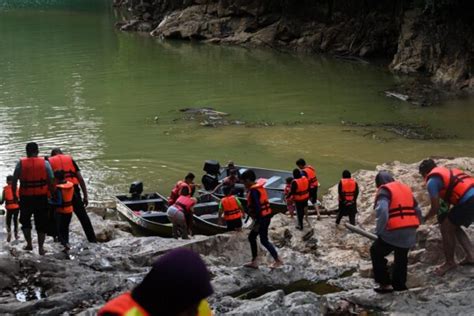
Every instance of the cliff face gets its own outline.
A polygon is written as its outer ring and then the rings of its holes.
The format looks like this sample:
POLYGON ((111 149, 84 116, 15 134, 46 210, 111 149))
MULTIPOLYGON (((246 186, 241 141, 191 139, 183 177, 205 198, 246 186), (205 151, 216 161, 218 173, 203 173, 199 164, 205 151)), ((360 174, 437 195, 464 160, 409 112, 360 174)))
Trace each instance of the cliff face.
POLYGON ((395 72, 424 75, 433 83, 454 91, 465 90, 474 91, 474 82, 472 78, 474 29, 469 12, 473 12, 474 5, 464 0, 446 0, 435 2, 436 6, 430 2, 408 0, 388 1, 365 0, 361 1, 325 0, 280 1, 270 0, 127 0, 117 0, 116 5, 126 7, 131 14, 127 21, 117 23, 121 29, 148 32, 153 36, 177 39, 196 40, 214 43, 236 44, 251 47, 264 46, 279 50, 309 53, 328 53, 334 56, 364 62, 360 58, 383 58, 391 61, 389 68, 395 72))

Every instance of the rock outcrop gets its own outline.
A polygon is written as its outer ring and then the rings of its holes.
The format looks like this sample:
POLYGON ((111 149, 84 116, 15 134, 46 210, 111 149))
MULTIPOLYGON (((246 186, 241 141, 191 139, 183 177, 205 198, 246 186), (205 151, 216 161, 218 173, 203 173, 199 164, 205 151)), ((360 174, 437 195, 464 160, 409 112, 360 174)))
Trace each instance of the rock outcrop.
MULTIPOLYGON (((311 216, 303 232, 295 230, 295 220, 283 214, 274 215, 269 233, 286 265, 274 271, 266 267, 272 258, 261 248, 259 261, 262 265, 259 270, 243 268, 242 264, 250 259, 250 251, 245 233, 229 233, 212 237, 198 236, 188 241, 150 237, 132 237, 127 224, 115 220, 109 211, 96 205, 91 218, 103 243, 87 244, 77 220, 72 223, 72 249, 69 257, 60 252, 60 247, 48 240, 46 247, 48 254, 44 257, 22 251, 23 242, 15 242, 10 245, 3 244, 0 253, 0 314, 34 314, 55 315, 65 313, 91 315, 110 298, 131 288, 141 280, 157 257, 172 248, 187 247, 201 254, 209 267, 215 292, 210 301, 216 315, 309 315, 373 313, 453 315, 472 313, 474 293, 472 278, 474 267, 459 267, 442 278, 432 275, 433 266, 443 260, 439 228, 433 223, 428 223, 419 228, 417 246, 409 255, 408 284, 410 291, 380 296, 374 292, 369 253, 370 241, 343 228, 335 226, 334 219, 326 216, 320 221, 311 216)), ((362 170, 354 173, 361 190, 358 221, 367 231, 374 228, 374 217, 372 209, 375 171, 362 170)), ((421 177, 417 173, 417 164, 392 163, 377 166, 377 170, 390 170, 396 178, 411 186, 423 210, 427 213, 428 201, 421 177)), ((474 158, 438 159, 441 165, 460 167, 472 173, 474 169, 474 158)), ((337 190, 334 186, 324 197, 323 203, 329 210, 335 207, 337 190)), ((474 239, 474 230, 469 228, 469 235, 474 239)))
MULTIPOLYGON (((132 14, 117 25, 124 31, 142 31, 161 38, 195 40, 213 43, 234 44, 250 47, 267 47, 278 50, 311 53, 327 53, 343 59, 359 62, 366 62, 364 58, 382 58, 391 60, 390 67, 394 72, 423 75, 417 77, 421 91, 426 99, 430 96, 433 86, 424 94, 426 78, 439 87, 453 92, 474 91, 473 62, 474 27, 468 12, 474 9, 472 3, 462 0, 423 3, 410 0, 394 1, 357 1, 353 2, 333 0, 280 1, 262 0, 255 1, 243 0, 194 0, 184 1, 162 0, 156 1, 146 0, 134 1, 120 1, 132 14)), ((419 91, 413 91, 413 83, 402 89, 414 101, 427 106, 430 102, 420 102, 419 91)))

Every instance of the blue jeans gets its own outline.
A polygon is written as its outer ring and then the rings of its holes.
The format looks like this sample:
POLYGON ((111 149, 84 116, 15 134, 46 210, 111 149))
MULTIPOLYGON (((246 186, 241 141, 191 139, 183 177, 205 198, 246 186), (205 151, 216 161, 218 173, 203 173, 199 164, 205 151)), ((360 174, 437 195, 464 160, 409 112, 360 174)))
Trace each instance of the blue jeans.
POLYGON ((266 217, 258 219, 248 236, 249 241, 251 246, 252 256, 252 260, 256 260, 258 253, 257 242, 255 241, 259 235, 261 244, 267 249, 275 260, 279 259, 278 258, 278 254, 275 248, 269 240, 268 237, 268 229, 271 221, 271 217, 266 217))

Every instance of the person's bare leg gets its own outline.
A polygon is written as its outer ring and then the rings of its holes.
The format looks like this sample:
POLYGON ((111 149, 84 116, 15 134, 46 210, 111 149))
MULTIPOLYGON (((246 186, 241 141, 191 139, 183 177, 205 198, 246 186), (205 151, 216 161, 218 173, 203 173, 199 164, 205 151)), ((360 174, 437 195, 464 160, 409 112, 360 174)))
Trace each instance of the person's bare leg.
POLYGON ((474 251, 472 243, 469 237, 466 233, 461 227, 457 227, 456 232, 456 236, 457 240, 460 244, 464 251, 466 255, 466 256, 460 263, 460 265, 467 265, 474 264, 474 251))
POLYGON ((442 234, 443 247, 446 260, 444 264, 441 265, 436 268, 435 273, 439 276, 443 276, 447 272, 453 269, 457 266, 454 256, 455 256, 456 236, 456 231, 457 227, 450 222, 449 219, 445 219, 440 225, 441 234, 442 234))
POLYGON ((309 227, 311 227, 311 225, 308 214, 308 206, 306 206, 304 210, 305 218, 306 221, 309 227))

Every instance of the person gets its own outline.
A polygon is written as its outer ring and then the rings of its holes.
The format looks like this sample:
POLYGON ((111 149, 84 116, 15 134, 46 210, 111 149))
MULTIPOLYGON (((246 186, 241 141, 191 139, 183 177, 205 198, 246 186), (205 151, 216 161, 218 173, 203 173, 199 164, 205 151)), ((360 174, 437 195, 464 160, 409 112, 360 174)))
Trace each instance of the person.
POLYGON ((284 191, 284 196, 288 212, 289 212, 291 218, 295 217, 294 216, 295 208, 295 204, 293 199, 291 195, 289 194, 291 190, 291 184, 293 181, 293 177, 287 177, 286 179, 286 183, 284 191))
POLYGON ((222 182, 217 185, 212 192, 213 193, 217 192, 221 187, 230 187, 231 191, 234 189, 235 185, 235 184, 239 182, 238 172, 236 169, 232 169, 230 172, 229 176, 225 177, 222 181, 222 182))
POLYGON ((338 184, 339 212, 336 221, 336 225, 339 225, 341 220, 343 216, 348 216, 351 225, 356 225, 357 204, 357 200, 359 193, 359 188, 357 183, 351 176, 350 171, 344 170, 342 174, 342 178, 338 184))
POLYGON ((75 191, 73 183, 66 180, 64 170, 59 170, 54 173, 56 184, 56 189, 53 195, 53 198, 49 201, 51 205, 53 205, 55 209, 55 213, 57 229, 56 230, 58 234, 59 241, 64 247, 63 251, 66 253, 70 250, 69 239, 69 227, 73 212, 73 203, 75 191))
POLYGON ((219 204, 219 213, 218 217, 220 222, 223 213, 227 228, 227 231, 242 231, 242 217, 245 213, 243 208, 238 198, 232 195, 232 190, 230 186, 224 186, 223 189, 224 196, 221 200, 219 204))
POLYGON ((38 157, 39 151, 39 146, 35 142, 31 142, 26 145, 26 158, 21 158, 17 164, 13 176, 12 187, 12 191, 14 195, 14 201, 18 202, 17 189, 18 179, 20 182, 19 196, 20 214, 20 221, 25 239, 26 243, 24 250, 30 251, 33 250, 31 232, 32 227, 31 222, 31 217, 34 216, 35 227, 38 235, 38 251, 40 255, 45 255, 44 245, 47 229, 48 213, 48 194, 54 191, 53 183, 54 177, 50 164, 44 158, 38 157))
POLYGON ((122 294, 106 303, 98 312, 98 316, 125 316, 129 315, 140 316, 158 315, 175 316, 211 316, 212 312, 209 307, 206 298, 214 292, 210 280, 210 274, 205 264, 198 254, 186 249, 181 248, 172 250, 159 258, 153 265, 151 270, 145 277, 142 282, 129 292, 122 294))
POLYGON ((173 237, 177 239, 180 235, 184 239, 189 239, 188 235, 193 233, 192 232, 193 208, 197 201, 189 195, 188 187, 182 187, 181 194, 173 205, 169 206, 167 211, 167 215, 171 222, 173 226, 173 237))
POLYGON ((65 155, 60 148, 56 148, 51 151, 51 155, 48 160, 51 165, 53 172, 62 171, 64 172, 65 180, 73 183, 74 187, 73 207, 73 211, 79 220, 87 238, 90 243, 97 243, 95 232, 86 210, 88 203, 88 193, 85 181, 77 164, 70 155, 65 155), (81 191, 83 196, 81 198, 81 191))
MULTIPOLYGON (((19 202, 18 204, 14 199, 14 195, 12 189, 13 176, 9 174, 6 178, 6 186, 4 186, 2 194, 2 198, 0 201, 0 205, 5 203, 6 215, 7 240, 7 242, 10 242, 12 237, 11 232, 11 224, 13 219, 14 233, 15 239, 17 240, 19 239, 18 230, 19 202)), ((18 197, 18 189, 16 194, 18 197)))
POLYGON ((226 176, 230 176, 233 171, 235 171, 235 173, 238 179, 239 179, 239 171, 237 167, 236 167, 234 162, 232 161, 228 161, 226 169, 226 176))
POLYGON ((272 210, 271 210, 267 192, 263 185, 256 183, 256 176, 253 170, 246 170, 241 176, 241 180, 247 189, 247 205, 249 214, 254 220, 253 226, 248 236, 252 254, 252 261, 244 265, 246 267, 258 269, 257 254, 258 256, 257 244, 256 240, 259 235, 261 244, 267 249, 275 261, 271 266, 271 268, 276 268, 282 266, 283 262, 280 258, 275 248, 268 238, 268 231, 271 221, 272 210))
POLYGON ((373 289, 379 293, 387 293, 395 291, 402 291, 407 290, 406 284, 407 276, 408 253, 410 248, 414 246, 416 242, 416 231, 421 222, 422 216, 421 210, 418 206, 417 202, 410 187, 394 179, 390 173, 386 171, 380 171, 375 178, 376 187, 378 188, 375 201, 376 223, 376 234, 378 238, 371 246, 370 251, 375 281, 380 287, 373 289), (394 251, 394 262, 391 279, 387 269, 387 260, 384 258, 394 251))
POLYGON ((304 217, 307 212, 308 203, 309 195, 309 183, 308 179, 304 176, 302 176, 300 169, 293 169, 293 180, 291 184, 291 189, 287 197, 288 198, 292 198, 295 204, 297 215, 298 222, 297 229, 299 230, 303 230, 303 221, 304 217))
POLYGON ((194 183, 195 175, 192 173, 188 173, 184 179, 177 182, 175 186, 172 190, 168 199, 168 203, 169 205, 173 205, 179 197, 183 188, 187 188, 190 195, 193 196, 195 192, 195 188, 196 186, 194 183))
POLYGON ((438 213, 438 219, 442 236, 445 259, 445 263, 436 268, 435 273, 440 276, 453 269, 457 266, 455 259, 455 248, 458 241, 466 256, 460 263, 462 265, 474 265, 474 252, 471 240, 461 226, 469 227, 474 219, 474 178, 458 169, 450 169, 439 166, 431 159, 423 160, 419 167, 419 172, 426 182, 431 202, 430 210, 424 220, 428 220, 438 213), (448 205, 452 205, 448 212, 440 212, 440 199, 444 200, 448 205))
POLYGON ((308 179, 310 187, 309 192, 309 199, 314 206, 315 209, 317 213, 317 220, 321 220, 319 208, 317 202, 318 190, 319 184, 316 173, 315 169, 311 165, 307 165, 306 161, 302 158, 301 158, 297 160, 296 164, 301 171, 303 176, 304 176, 308 179))

